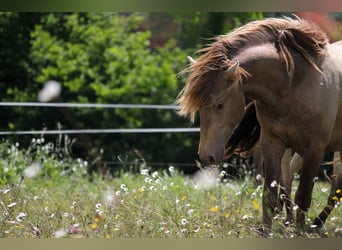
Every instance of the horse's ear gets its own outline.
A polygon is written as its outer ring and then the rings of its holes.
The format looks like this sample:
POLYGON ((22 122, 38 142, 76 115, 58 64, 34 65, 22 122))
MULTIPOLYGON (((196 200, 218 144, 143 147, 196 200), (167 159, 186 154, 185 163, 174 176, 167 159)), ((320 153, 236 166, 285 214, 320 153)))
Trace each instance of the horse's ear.
POLYGON ((193 65, 197 63, 197 61, 190 56, 187 56, 188 62, 191 64, 189 65, 193 65))
POLYGON ((226 70, 226 75, 233 75, 235 73, 239 66, 239 62, 237 60, 236 63, 235 63, 226 70))

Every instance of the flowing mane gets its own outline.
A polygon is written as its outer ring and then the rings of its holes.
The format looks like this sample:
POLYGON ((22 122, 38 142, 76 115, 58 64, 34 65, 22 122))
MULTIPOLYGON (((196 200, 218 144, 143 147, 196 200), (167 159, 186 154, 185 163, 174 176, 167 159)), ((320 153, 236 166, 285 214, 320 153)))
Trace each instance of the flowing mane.
MULTIPOLYGON (((217 72, 223 71, 230 67, 234 62, 234 56, 242 50, 249 47, 265 43, 272 43, 277 48, 280 58, 284 61, 289 78, 290 83, 295 67, 292 55, 293 52, 299 53, 313 68, 320 72, 319 63, 323 58, 328 39, 325 33, 315 25, 302 19, 282 18, 270 18, 262 20, 254 21, 238 28, 228 34, 216 37, 213 43, 206 47, 198 51, 201 55, 196 62, 180 73, 189 73, 186 85, 180 93, 175 103, 181 106, 180 114, 185 116, 189 115, 193 122, 195 114, 202 106, 210 105, 210 96, 215 80, 217 72)), ((234 83, 240 83, 249 73, 240 67, 237 69, 234 83)))

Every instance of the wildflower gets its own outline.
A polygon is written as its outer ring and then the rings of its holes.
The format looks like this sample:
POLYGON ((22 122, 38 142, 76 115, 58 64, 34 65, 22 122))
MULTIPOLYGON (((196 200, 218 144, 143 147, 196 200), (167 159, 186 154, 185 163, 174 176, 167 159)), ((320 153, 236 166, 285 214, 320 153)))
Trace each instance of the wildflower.
POLYGON ((337 189, 336 192, 336 194, 340 194, 341 193, 341 189, 337 189))
POLYGON ((216 205, 215 207, 211 207, 210 210, 210 211, 214 213, 218 212, 218 208, 216 205))
POLYGON ((168 189, 168 187, 167 186, 163 186, 162 190, 164 190, 164 191, 168 189))
POLYGON ((65 212, 63 215, 63 217, 67 218, 68 216, 69 218, 69 213, 65 212))
POLYGON ((244 215, 242 218, 243 220, 247 220, 248 219, 248 215, 244 215))
POLYGON ((123 191, 124 190, 127 188, 125 184, 121 184, 120 187, 123 191))
POLYGON ((276 187, 277 183, 274 179, 270 185, 272 187, 276 187))
POLYGON ((224 171, 221 171, 219 175, 220 177, 224 177, 226 175, 226 171, 222 170, 224 171))
POLYGON ((182 225, 186 225, 187 223, 187 221, 184 217, 182 220, 181 218, 181 223, 182 225))
POLYGON ((4 191, 3 189, 3 194, 6 194, 10 192, 10 189, 5 189, 4 191))
POLYGON ((252 205, 254 210, 256 211, 260 209, 260 203, 259 205, 258 201, 254 200, 252 200, 252 205))
POLYGON ((145 176, 148 175, 149 170, 147 169, 142 169, 140 172, 140 174, 145 176))
POLYGON ((73 225, 72 225, 69 231, 70 231, 71 234, 76 234, 78 232, 78 228, 80 224, 78 223, 73 225))
POLYGON ((194 229, 193 232, 196 233, 200 231, 200 226, 197 225, 194 229))
POLYGON ((262 176, 259 174, 257 174, 255 178, 257 179, 255 180, 259 180, 258 181, 262 179, 262 176))
POLYGON ((298 208, 298 205, 294 205, 296 206, 293 206, 293 209, 294 211, 298 210, 299 206, 298 208))
POLYGON ((152 191, 157 189, 153 186, 150 186, 150 190, 152 191))
POLYGON ((324 187, 320 190, 324 193, 328 192, 328 188, 324 187))
POLYGON ((120 191, 116 191, 116 194, 115 192, 116 196, 120 196, 121 194, 121 192, 120 191))
POLYGON ((22 212, 20 212, 16 217, 16 221, 18 222, 22 222, 23 218, 28 214, 26 214, 22 212))
POLYGON ((91 227, 93 228, 91 229, 95 229, 94 230, 98 228, 98 226, 96 222, 94 223, 93 223, 91 227))
POLYGON ((146 190, 146 186, 141 186, 143 187, 139 188, 139 191, 140 193, 145 191, 146 190))
POLYGON ((147 183, 152 184, 153 182, 153 180, 151 178, 147 177, 145 179, 146 184, 147 183))
POLYGON ((11 203, 6 207, 10 208, 14 207, 16 204, 16 202, 13 202, 11 203))
POLYGON ((182 201, 185 201, 187 198, 186 194, 185 196, 184 194, 181 198, 182 201))
POLYGON ((143 224, 143 222, 140 218, 138 221, 137 219, 137 224, 138 226, 142 226, 143 224))
POLYGON ((102 206, 102 204, 98 203, 94 206, 98 209, 100 209, 102 206))
POLYGON ((34 226, 32 229, 34 235, 36 236, 40 236, 41 235, 41 231, 38 227, 34 226))
POLYGON ((168 172, 174 172, 175 170, 174 166, 169 166, 168 170, 170 171, 168 172))
POLYGON ((158 172, 156 171, 152 173, 152 177, 155 178, 159 177, 158 176, 158 172))
POLYGON ((192 215, 195 210, 193 209, 189 209, 187 212, 188 215, 191 216, 192 216, 192 215))
POLYGON ((103 214, 103 213, 100 209, 96 209, 95 213, 95 217, 98 218, 100 218, 103 214))

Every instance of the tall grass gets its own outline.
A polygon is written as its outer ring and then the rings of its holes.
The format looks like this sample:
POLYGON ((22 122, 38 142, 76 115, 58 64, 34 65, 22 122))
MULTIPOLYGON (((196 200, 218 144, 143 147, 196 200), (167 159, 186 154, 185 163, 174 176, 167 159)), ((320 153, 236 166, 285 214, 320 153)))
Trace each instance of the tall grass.
MULTIPOLYGON (((68 154, 68 149, 46 142, 42 138, 33 140, 29 148, 21 149, 19 144, 1 143, 0 148, 1 159, 0 164, 0 237, 13 238, 23 237, 58 238, 64 237, 73 238, 139 238, 143 237, 164 238, 194 238, 199 237, 212 238, 258 238, 257 229, 260 224, 262 187, 255 184, 252 178, 236 181, 228 180, 222 181, 223 173, 215 169, 203 170, 194 177, 183 175, 171 166, 167 169, 154 171, 143 161, 137 161, 136 165, 123 169, 115 176, 101 176, 95 175, 89 178, 86 170, 88 163, 80 159, 72 159, 68 154)), ((292 225, 284 226, 284 217, 275 218, 271 237, 278 238, 307 237, 319 237, 323 236, 340 237, 342 232, 341 209, 338 205, 324 227, 322 233, 311 231, 299 236, 292 225)), ((317 183, 314 190, 313 205, 307 217, 308 226, 325 204, 330 187, 328 183, 317 183)))

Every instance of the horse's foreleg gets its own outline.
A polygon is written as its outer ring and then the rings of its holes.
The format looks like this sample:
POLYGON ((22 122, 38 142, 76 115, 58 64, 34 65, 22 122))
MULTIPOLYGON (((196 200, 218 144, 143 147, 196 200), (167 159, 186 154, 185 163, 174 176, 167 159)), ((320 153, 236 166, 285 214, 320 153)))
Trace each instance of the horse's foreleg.
POLYGON ((264 184, 262 201, 263 213, 262 222, 264 229, 265 236, 267 236, 271 228, 272 224, 272 220, 275 214, 279 210, 278 193, 280 180, 281 170, 281 160, 285 150, 285 148, 279 145, 275 145, 274 143, 268 143, 264 140, 261 146, 264 159, 264 184))
POLYGON ((333 209, 336 203, 336 202, 340 200, 342 196, 342 169, 341 156, 341 152, 335 152, 334 154, 333 169, 333 174, 331 177, 331 190, 328 199, 327 205, 319 215, 320 216, 316 217, 313 224, 319 227, 321 227, 325 222, 327 218, 333 209))
POLYGON ((324 150, 316 149, 308 149, 304 152, 303 157, 303 161, 302 170, 298 187, 295 196, 295 202, 298 207, 296 219, 297 228, 303 231, 305 224, 305 214, 308 210, 311 204, 313 185, 314 187, 314 179, 318 172, 324 150))
POLYGON ((280 187, 279 200, 280 206, 282 209, 285 203, 286 217, 286 222, 291 222, 293 219, 293 217, 291 199, 291 192, 292 188, 293 174, 290 168, 290 164, 292 153, 292 149, 288 148, 285 152, 282 158, 281 165, 281 183, 280 187))

